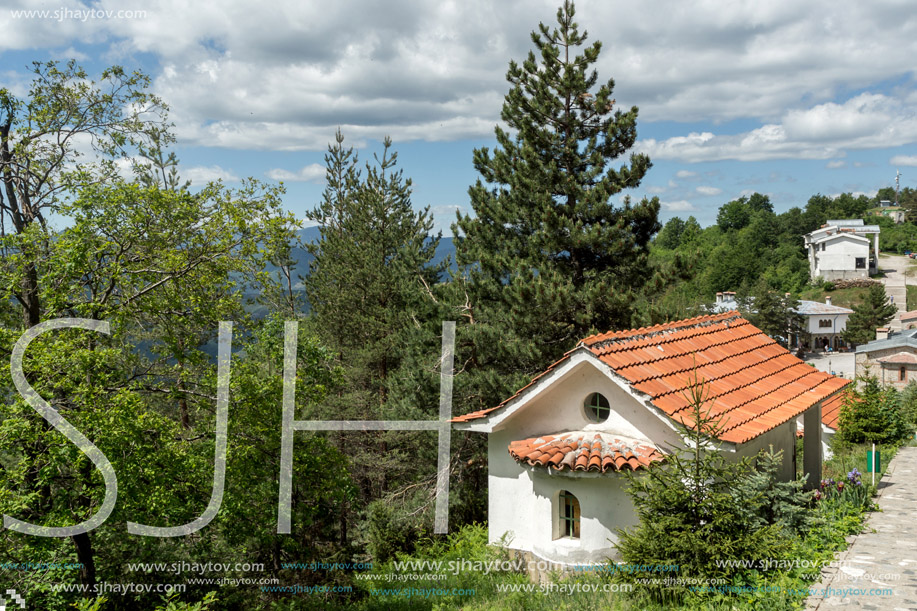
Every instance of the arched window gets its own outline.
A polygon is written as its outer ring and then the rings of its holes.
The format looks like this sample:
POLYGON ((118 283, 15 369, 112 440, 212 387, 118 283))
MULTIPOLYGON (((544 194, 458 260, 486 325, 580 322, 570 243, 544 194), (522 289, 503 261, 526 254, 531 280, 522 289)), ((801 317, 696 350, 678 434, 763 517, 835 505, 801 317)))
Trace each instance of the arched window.
POLYGON ((591 421, 598 423, 603 422, 610 416, 610 405, 606 397, 599 393, 591 393, 587 399, 584 406, 587 418, 591 421))
POLYGON ((580 506, 578 501, 575 496, 566 490, 562 490, 559 495, 558 512, 558 526, 557 531, 559 537, 575 538, 576 539, 580 538, 580 506))
POLYGON ((899 372, 899 381, 906 381, 907 379, 906 367, 905 366, 901 366, 899 372))

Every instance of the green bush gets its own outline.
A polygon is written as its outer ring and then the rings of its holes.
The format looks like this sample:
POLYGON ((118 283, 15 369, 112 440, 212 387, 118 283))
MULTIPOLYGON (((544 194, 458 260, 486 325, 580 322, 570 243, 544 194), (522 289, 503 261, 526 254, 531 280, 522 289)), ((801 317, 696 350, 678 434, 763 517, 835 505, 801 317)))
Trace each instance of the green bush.
POLYGON ((904 439, 909 436, 908 426, 899 404, 898 392, 892 387, 882 388, 877 378, 868 374, 861 378, 862 388, 847 390, 841 410, 837 435, 842 442, 855 444, 864 442, 883 443, 893 443, 904 439))
POLYGON ((778 525, 797 533, 805 533, 812 522, 811 503, 815 492, 803 490, 805 479, 799 479, 783 482, 778 479, 777 473, 783 458, 783 450, 774 453, 772 446, 769 451, 764 451, 759 454, 755 462, 755 468, 751 470, 735 483, 733 495, 739 511, 754 528, 762 528, 769 525, 778 525))
MULTIPOLYGON (((759 459, 763 471, 756 472, 749 458, 732 463, 712 446, 720 429, 720 422, 709 416, 707 384, 695 377, 688 391, 691 419, 698 424, 683 433, 688 450, 675 450, 664 463, 638 475, 630 475, 629 491, 639 520, 638 527, 619 531, 618 551, 623 562, 634 565, 678 565, 680 578, 722 578, 733 586, 745 571, 740 564, 785 557, 794 547, 794 530, 804 528, 807 522, 799 513, 811 495, 801 492, 801 482, 783 487, 774 481, 779 457, 764 453, 759 459)), ((658 584, 650 585, 638 581, 649 576, 639 573, 625 573, 619 579, 636 583, 658 602, 672 602, 694 597, 687 585, 658 584)))

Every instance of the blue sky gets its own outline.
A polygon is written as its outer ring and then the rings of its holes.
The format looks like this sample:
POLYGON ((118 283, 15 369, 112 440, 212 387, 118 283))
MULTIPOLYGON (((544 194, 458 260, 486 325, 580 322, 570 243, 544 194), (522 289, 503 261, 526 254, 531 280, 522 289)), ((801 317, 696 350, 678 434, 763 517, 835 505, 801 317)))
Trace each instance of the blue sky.
MULTIPOLYGON (((246 176, 286 183, 285 205, 300 216, 321 199, 323 153, 338 126, 364 159, 379 151, 385 134, 393 138, 402 169, 414 180, 414 205, 429 205, 446 235, 456 211, 471 212, 466 189, 477 178, 471 163, 474 147, 493 146, 493 132, 508 85, 504 79, 509 59, 522 60, 531 47, 529 34, 540 22, 553 23, 558 1, 415 0, 318 2, 308 0, 260 4, 248 0, 209 2, 188 6, 177 0, 107 0, 100 2, 4 0, 0 11, 0 85, 22 94, 28 82, 26 66, 33 60, 77 58, 92 73, 114 64, 146 71, 153 79, 153 89, 171 106, 183 176, 199 183, 221 177, 229 186, 246 176)), ((622 107, 640 107, 638 150, 648 153, 655 164, 631 198, 659 196, 663 217, 694 215, 704 225, 712 223, 720 204, 755 190, 769 195, 778 211, 804 204, 812 194, 867 193, 892 185, 899 169, 902 187, 917 185, 917 91, 913 58, 917 56, 917 12, 908 0, 844 1, 710 1, 684 2, 591 0, 577 2, 577 22, 604 45, 598 65, 599 79, 615 78, 615 98, 622 107)))

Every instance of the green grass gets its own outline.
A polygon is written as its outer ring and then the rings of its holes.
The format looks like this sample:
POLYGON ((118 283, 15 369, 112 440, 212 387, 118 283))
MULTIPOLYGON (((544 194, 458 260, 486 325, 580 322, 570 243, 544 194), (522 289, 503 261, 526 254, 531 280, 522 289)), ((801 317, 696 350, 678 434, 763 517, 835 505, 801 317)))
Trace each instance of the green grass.
POLYGON ((868 288, 864 288, 852 287, 854 288, 838 289, 829 291, 819 288, 808 288, 802 291, 798 297, 802 300, 816 301, 824 304, 826 295, 832 297, 832 305, 849 308, 860 303, 861 299, 868 292, 868 288))
POLYGON ((906 299, 907 303, 906 307, 908 311, 913 311, 911 310, 917 309, 917 285, 906 285, 906 299))

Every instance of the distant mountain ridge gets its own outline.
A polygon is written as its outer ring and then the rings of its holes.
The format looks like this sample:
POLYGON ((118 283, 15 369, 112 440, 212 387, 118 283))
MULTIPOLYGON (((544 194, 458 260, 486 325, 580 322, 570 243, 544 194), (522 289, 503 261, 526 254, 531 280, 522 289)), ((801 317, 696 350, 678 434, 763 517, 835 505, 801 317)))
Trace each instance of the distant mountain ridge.
MULTIPOLYGON (((308 276, 310 265, 314 258, 305 248, 295 245, 291 250, 291 255, 294 261, 291 272, 291 276, 296 283, 295 288, 300 291, 304 288, 298 278, 308 276)), ((438 264, 447 258, 451 256, 450 269, 456 269, 455 260, 455 249, 452 237, 442 237, 435 251, 432 264, 438 264)), ((297 232, 299 238, 304 244, 315 243, 321 239, 320 226, 314 226, 302 229, 297 232)), ((268 266, 266 271, 275 272, 279 269, 275 266, 268 266)))

